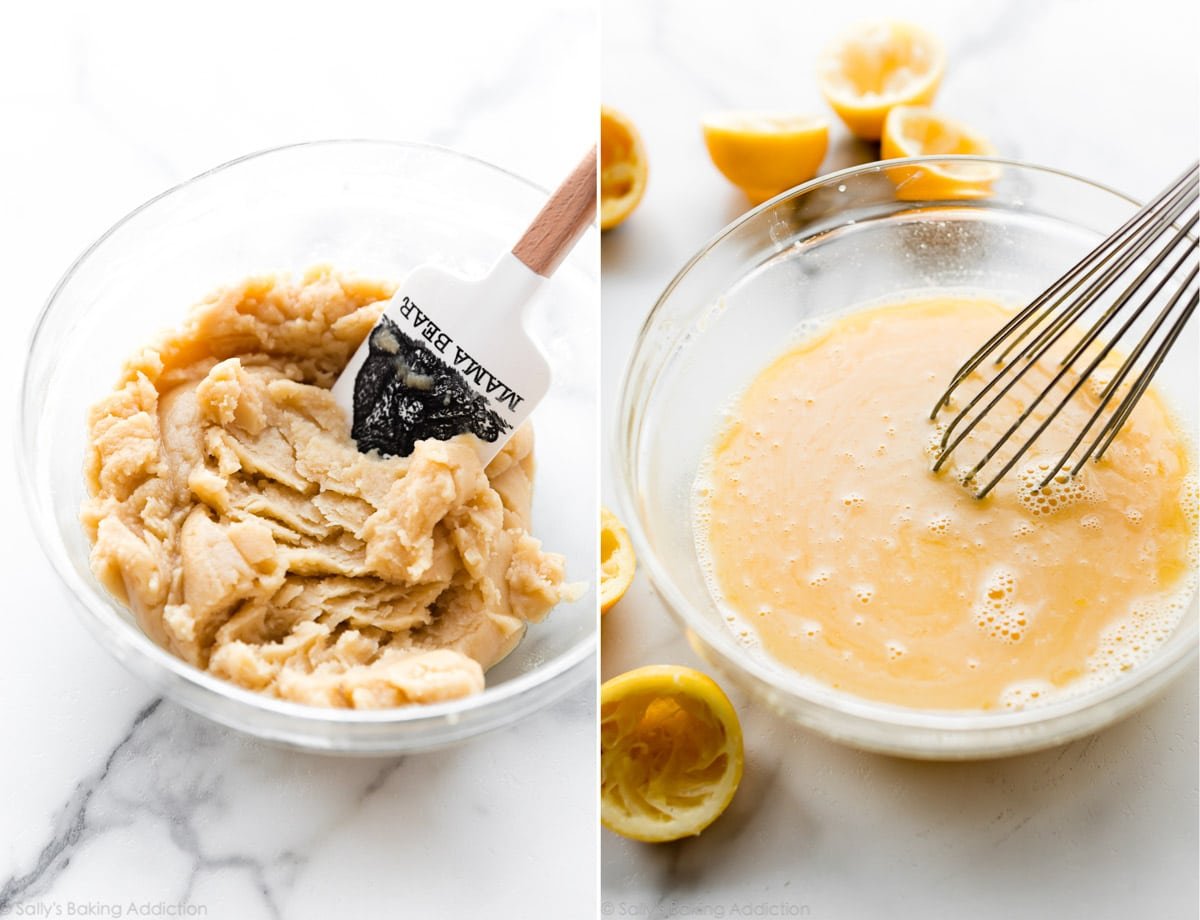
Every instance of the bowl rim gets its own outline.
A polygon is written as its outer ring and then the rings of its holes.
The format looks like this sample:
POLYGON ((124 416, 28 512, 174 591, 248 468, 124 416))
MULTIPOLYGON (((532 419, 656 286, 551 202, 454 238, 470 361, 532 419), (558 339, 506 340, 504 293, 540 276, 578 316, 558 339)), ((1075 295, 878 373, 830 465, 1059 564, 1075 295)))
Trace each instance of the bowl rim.
MULTIPOLYGON (((1135 198, 1065 170, 1001 157, 966 155, 936 155, 871 161, 825 174, 785 191, 743 213, 711 236, 667 283, 640 326, 620 378, 610 455, 615 462, 617 500, 640 558, 673 618, 734 670, 743 672, 757 685, 768 687, 822 713, 890 728, 937 732, 962 738, 1051 724, 1104 708, 1133 689, 1184 665, 1196 653, 1200 626, 1188 626, 1176 653, 1156 656, 1130 670, 1130 675, 1021 711, 995 711, 918 709, 866 699, 818 684, 796 674, 796 683, 780 684, 782 666, 771 667, 745 651, 722 626, 695 615, 691 604, 682 596, 646 534, 639 510, 636 448, 640 441, 640 428, 632 423, 642 416, 632 374, 661 311, 686 276, 715 248, 746 224, 781 203, 844 180, 897 167, 946 162, 971 162, 1051 175, 1098 190, 1136 208, 1142 204, 1135 198)), ((952 201, 947 206, 986 206, 986 201, 952 201)), ((871 747, 864 739, 845 737, 847 743, 871 747)), ((934 754, 932 746, 907 744, 907 750, 924 747, 934 754)), ((914 203, 915 207, 937 207, 937 203, 914 203)), ((649 365, 652 372, 661 368, 660 360, 649 365)), ((986 745, 986 755, 995 745, 986 745)))
MULTIPOLYGON (((572 680, 562 681, 556 693, 546 694, 535 708, 547 705, 581 683, 587 674, 586 662, 595 658, 598 647, 598 626, 565 652, 531 670, 495 686, 488 685, 479 693, 453 701, 370 710, 320 707, 268 697, 208 674, 160 647, 134 623, 118 614, 114 601, 103 596, 102 589, 79 577, 68 561, 49 519, 43 514, 28 456, 32 449, 32 353, 61 292, 84 263, 117 232, 149 208, 180 191, 245 163, 278 154, 313 148, 366 147, 415 151, 454 159, 512 181, 547 198, 550 190, 512 171, 470 154, 432 143, 368 138, 334 138, 302 141, 260 149, 228 160, 175 184, 134 207, 81 252, 58 279, 43 304, 27 337, 26 359, 18 398, 16 450, 16 469, 24 506, 42 550, 62 583, 88 613, 87 622, 99 636, 102 645, 129 669, 118 646, 124 646, 202 693, 306 725, 406 725, 422 723, 455 723, 478 711, 493 711, 505 702, 540 687, 546 687, 563 675, 574 674, 572 680)), ((576 266, 590 281, 598 282, 597 274, 590 267, 576 266)), ((157 688, 172 696, 172 690, 158 683, 157 688)))

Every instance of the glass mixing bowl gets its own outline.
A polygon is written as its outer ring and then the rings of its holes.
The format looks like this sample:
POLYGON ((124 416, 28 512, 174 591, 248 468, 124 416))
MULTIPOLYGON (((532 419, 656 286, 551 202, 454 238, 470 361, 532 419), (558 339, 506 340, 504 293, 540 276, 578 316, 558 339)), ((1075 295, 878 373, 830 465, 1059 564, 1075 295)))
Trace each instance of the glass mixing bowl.
MULTIPOLYGON (((800 324, 877 299, 917 290, 944 289, 994 293, 1009 301, 1029 300, 1135 211, 1136 203, 1112 190, 1061 172, 1009 161, 958 157, 888 161, 849 169, 809 182, 753 210, 722 231, 685 266, 664 291, 642 327, 619 393, 614 457, 621 501, 637 551, 667 605, 701 656, 772 709, 833 739, 869 750, 929 759, 965 759, 1004 755, 1046 747, 1098 730, 1150 699, 1193 658, 1197 644, 1197 606, 1194 598, 1176 631, 1151 660, 1109 685, 1024 711, 980 712, 919 710, 878 703, 819 686, 739 642, 711 597, 697 556, 690 508, 692 480, 732 398, 785 346, 800 324), (939 201, 915 200, 911 177, 929 166, 947 173, 991 176, 991 195, 939 201)), ((1197 425, 1197 343, 1195 334, 1183 336, 1156 379, 1194 437, 1197 425)))
MULTIPOLYGON (((547 198, 544 190, 514 175, 468 156, 429 146, 366 141, 330 141, 279 148, 233 161, 166 192, 122 219, 78 259, 55 288, 34 329, 21 400, 18 461, 34 529, 82 618, 106 649, 160 692, 218 722, 286 745, 336 752, 383 753, 435 748, 505 725, 553 701, 594 674, 597 634, 594 589, 531 627, 519 647, 488 674, 486 691, 474 697, 435 705, 374 711, 329 710, 269 699, 207 675, 164 651, 142 633, 127 610, 106 593, 88 570, 89 545, 77 518, 84 493, 85 411, 114 384, 121 362, 160 330, 178 324, 189 306, 217 287, 260 272, 299 272, 319 262, 365 277, 398 281, 415 265, 431 263, 478 275, 510 247, 547 198)), ((554 386, 533 415, 539 454, 532 529, 548 549, 566 554, 571 580, 594 583, 597 433, 594 429, 599 247, 591 230, 530 310, 529 327, 553 366, 554 386)))

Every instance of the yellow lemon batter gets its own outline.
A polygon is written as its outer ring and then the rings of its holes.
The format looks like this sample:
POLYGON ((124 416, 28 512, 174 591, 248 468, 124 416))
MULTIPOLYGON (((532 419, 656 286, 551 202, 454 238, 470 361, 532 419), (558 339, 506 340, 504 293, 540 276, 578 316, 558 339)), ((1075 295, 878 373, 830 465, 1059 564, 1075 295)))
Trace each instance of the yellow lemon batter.
MULTIPOLYGON (((696 481, 697 544, 728 615, 781 663, 830 686, 873 700, 914 707, 945 709, 1018 708, 1117 675, 1142 660, 1172 631, 1194 587, 1196 483, 1186 439, 1156 392, 1149 391, 1101 462, 1091 463, 1074 479, 1062 475, 1041 492, 1034 489, 1096 404, 1096 388, 1087 389, 988 498, 980 501, 960 482, 963 469, 998 433, 998 420, 982 427, 941 475, 929 471, 940 430, 928 414, 960 362, 1003 323, 1008 311, 984 299, 934 297, 860 311, 844 318, 775 359, 745 390, 696 481)), ((1033 373, 1020 400, 1046 380, 1033 373)))

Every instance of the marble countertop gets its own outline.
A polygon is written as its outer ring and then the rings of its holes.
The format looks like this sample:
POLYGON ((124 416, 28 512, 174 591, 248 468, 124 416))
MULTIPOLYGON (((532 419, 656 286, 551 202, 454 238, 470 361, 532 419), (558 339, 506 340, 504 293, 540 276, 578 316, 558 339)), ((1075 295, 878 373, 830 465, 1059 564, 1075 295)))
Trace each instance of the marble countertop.
MULTIPOLYGON (((6 592, 0 660, 0 719, 6 739, 0 765, 0 916, 131 916, 132 905, 166 916, 242 920, 343 917, 592 917, 596 898, 594 688, 586 686, 516 726, 450 750, 400 758, 340 759, 282 751, 213 724, 153 694, 107 656, 76 621, 20 510, 11 448, 0 451, 0 481, 9 523, 0 533, 6 592)), ((60 275, 83 249, 132 208, 171 185, 245 152, 318 137, 360 137, 419 140, 457 147, 550 186, 565 174, 595 131, 598 55, 595 8, 573 0, 524 1, 521 17, 496 4, 386 4, 357 0, 328 5, 212 1, 199 11, 169 3, 56 1, 9 8, 0 35, 0 172, 0 254, 9 327, 0 339, 0 429, 14 433, 19 379, 31 322, 60 275)))
MULTIPOLYGON (((1194 918, 1197 914, 1197 668, 1193 665, 1159 700, 1110 730, 1051 751, 1007 760, 961 764, 926 764, 861 753, 789 726, 732 693, 742 715, 747 747, 746 776, 730 810, 700 838, 653 847, 602 833, 602 916, 623 917, 1005 918, 1194 918)), ((956 2, 820 4, 619 1, 605 4, 602 99, 629 114, 643 132, 651 167, 642 207, 625 227, 604 236, 602 381, 606 431, 612 432, 615 391, 641 320, 671 277, 705 241, 745 208, 744 200, 711 168, 697 123, 704 111, 729 107, 826 112, 812 77, 816 52, 851 19, 890 15, 923 23, 946 40, 950 65, 936 106, 985 132, 1004 155, 1070 170, 1144 199, 1177 173, 1200 147, 1194 45, 1198 19, 1194 5, 1143 1, 1135 9, 1121 2, 956 2), (1134 23, 1158 23, 1152 43, 1132 40, 1134 23)), ((647 663, 675 662, 701 667, 645 577, 640 575, 626 598, 604 618, 602 655, 604 677, 647 663)), ((875 159, 873 148, 849 138, 835 118, 826 170, 875 159)))

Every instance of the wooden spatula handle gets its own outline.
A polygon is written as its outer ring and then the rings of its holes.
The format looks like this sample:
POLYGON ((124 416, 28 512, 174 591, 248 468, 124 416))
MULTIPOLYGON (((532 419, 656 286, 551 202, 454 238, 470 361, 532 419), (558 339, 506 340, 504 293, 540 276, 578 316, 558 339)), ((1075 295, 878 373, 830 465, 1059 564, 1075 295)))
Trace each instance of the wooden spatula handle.
POLYGON ((578 166, 556 190, 512 249, 512 254, 532 271, 544 277, 550 276, 596 216, 597 188, 597 152, 594 145, 578 166))

